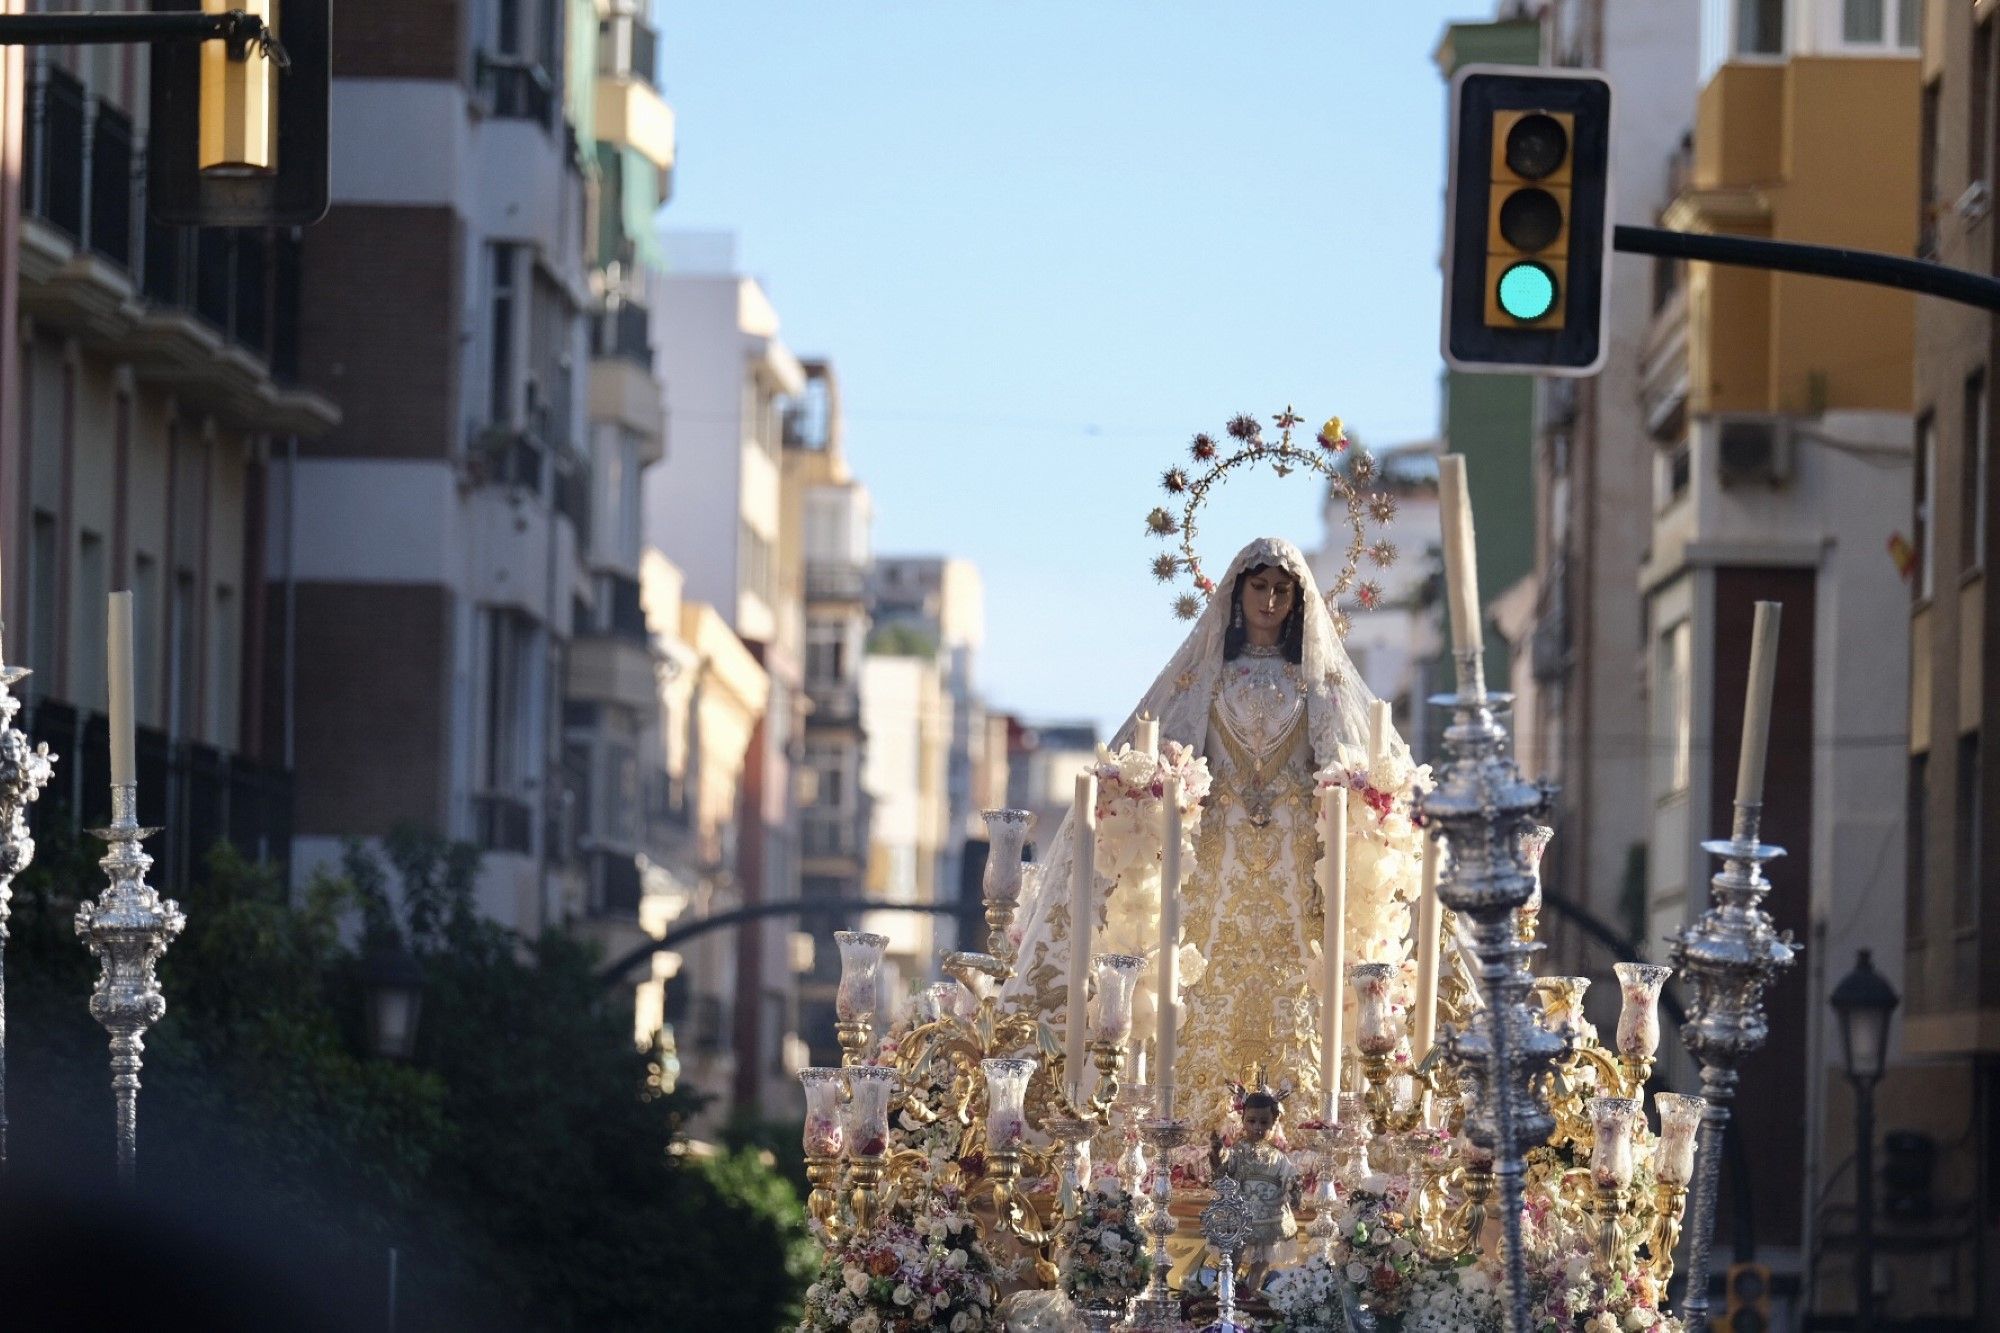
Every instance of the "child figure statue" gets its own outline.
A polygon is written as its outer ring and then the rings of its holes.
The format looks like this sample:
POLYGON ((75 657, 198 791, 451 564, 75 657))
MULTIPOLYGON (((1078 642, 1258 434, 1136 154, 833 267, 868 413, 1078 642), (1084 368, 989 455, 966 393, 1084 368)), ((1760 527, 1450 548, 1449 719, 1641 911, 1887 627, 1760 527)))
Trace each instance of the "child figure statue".
POLYGON ((1261 1088, 1244 1096, 1241 1103, 1242 1138, 1225 1150, 1220 1134, 1211 1132, 1210 1155, 1211 1176, 1235 1180, 1251 1213, 1251 1228, 1243 1255, 1247 1268, 1242 1285, 1246 1295, 1259 1294, 1265 1277, 1280 1258, 1280 1249, 1297 1236, 1297 1226, 1293 1210, 1300 1202, 1300 1185, 1297 1170, 1287 1156, 1268 1140, 1281 1115, 1281 1095, 1261 1088))

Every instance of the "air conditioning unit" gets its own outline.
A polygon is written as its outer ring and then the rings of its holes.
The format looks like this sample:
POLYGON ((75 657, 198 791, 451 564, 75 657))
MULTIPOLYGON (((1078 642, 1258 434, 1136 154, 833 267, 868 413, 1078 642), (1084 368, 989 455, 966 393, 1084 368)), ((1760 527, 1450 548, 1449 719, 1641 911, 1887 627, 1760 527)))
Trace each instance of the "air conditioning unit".
POLYGON ((1716 456, 1718 480, 1723 487, 1761 485, 1775 488, 1787 482, 1792 475, 1795 444, 1789 419, 1770 415, 1721 416, 1716 422, 1716 456))

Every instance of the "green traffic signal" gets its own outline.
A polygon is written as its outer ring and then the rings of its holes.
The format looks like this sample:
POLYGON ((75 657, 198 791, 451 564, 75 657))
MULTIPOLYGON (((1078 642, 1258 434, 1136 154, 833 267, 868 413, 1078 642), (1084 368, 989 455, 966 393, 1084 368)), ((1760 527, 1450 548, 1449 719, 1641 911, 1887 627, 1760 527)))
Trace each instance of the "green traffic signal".
POLYGON ((1553 273, 1543 264, 1532 261, 1521 261, 1510 266, 1501 273, 1497 286, 1496 299, 1502 311, 1515 320, 1526 324, 1543 318, 1556 306, 1559 295, 1558 285, 1553 273))

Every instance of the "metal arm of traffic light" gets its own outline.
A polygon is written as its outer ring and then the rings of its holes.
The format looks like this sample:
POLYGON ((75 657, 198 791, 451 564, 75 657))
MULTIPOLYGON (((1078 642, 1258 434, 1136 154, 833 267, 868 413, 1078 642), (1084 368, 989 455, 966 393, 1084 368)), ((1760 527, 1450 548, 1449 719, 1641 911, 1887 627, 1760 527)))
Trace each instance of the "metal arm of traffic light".
POLYGON ((1652 227, 1617 225, 1613 233, 1613 248, 1622 252, 1824 276, 1904 289, 1992 311, 2000 311, 2000 279, 1908 257, 1854 249, 1724 235, 1692 233, 1652 227))
POLYGON ((34 45, 150 44, 164 42, 221 40, 228 44, 230 57, 242 60, 252 47, 258 47, 281 69, 289 68, 289 60, 281 43, 258 16, 235 9, 224 13, 173 12, 91 13, 40 13, 0 17, 0 45, 34 45))

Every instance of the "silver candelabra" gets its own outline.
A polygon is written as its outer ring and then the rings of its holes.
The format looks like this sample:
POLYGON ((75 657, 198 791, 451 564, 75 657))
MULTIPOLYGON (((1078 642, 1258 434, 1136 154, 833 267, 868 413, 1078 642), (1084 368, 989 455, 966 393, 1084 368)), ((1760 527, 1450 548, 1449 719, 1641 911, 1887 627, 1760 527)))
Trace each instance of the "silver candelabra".
POLYGON ((183 930, 186 919, 172 900, 164 900, 144 880, 153 859, 141 850, 140 841, 158 830, 138 827, 135 784, 112 786, 112 824, 95 833, 109 845, 100 863, 111 881, 99 898, 78 908, 74 927, 103 967, 89 1004, 90 1012, 110 1033, 112 1085, 116 1102, 117 1162, 120 1183, 130 1186, 134 1179, 136 1156, 136 1112, 144 1032, 164 1015, 165 1001, 154 969, 167 946, 183 930))
POLYGON ((1689 1226, 1687 1284, 1681 1312, 1687 1333, 1703 1333, 1708 1322, 1710 1256, 1722 1152, 1741 1059, 1765 1044, 1769 1028, 1762 998, 1770 983, 1795 961, 1798 949, 1789 932, 1779 934, 1761 904, 1770 887, 1763 865, 1785 854, 1782 848, 1760 842, 1761 804, 1737 802, 1730 839, 1704 842, 1704 849, 1724 862, 1713 878, 1710 908, 1671 942, 1672 961, 1691 982, 1693 993, 1682 1039, 1702 1068, 1703 1113, 1688 1209, 1689 1226))
POLYGON ((4 953, 11 911, 12 881, 32 863, 35 847, 27 827, 26 810, 51 779, 54 760, 45 743, 33 744, 14 724, 22 702, 12 694, 12 687, 30 674, 26 668, 6 666, 0 657, 0 1169, 7 1162, 4 953))
POLYGON ((1544 1141, 1555 1125, 1535 1089, 1562 1051, 1561 1038, 1542 1030, 1528 1001, 1531 979, 1527 961, 1540 947, 1520 940, 1515 917, 1531 896, 1535 882, 1522 837, 1550 805, 1551 791, 1522 777, 1512 757, 1508 731, 1494 718, 1494 706, 1507 698, 1487 693, 1480 649, 1456 651, 1457 692, 1431 701, 1454 712, 1444 738, 1447 763, 1422 807, 1429 834, 1446 838, 1451 864, 1438 886, 1440 900, 1467 924, 1477 959, 1484 1005, 1451 1045, 1458 1058, 1480 1069, 1489 1095, 1465 1128, 1474 1142, 1492 1151, 1501 1205, 1511 1330, 1527 1333, 1529 1302, 1522 1224, 1527 1146, 1544 1141))

